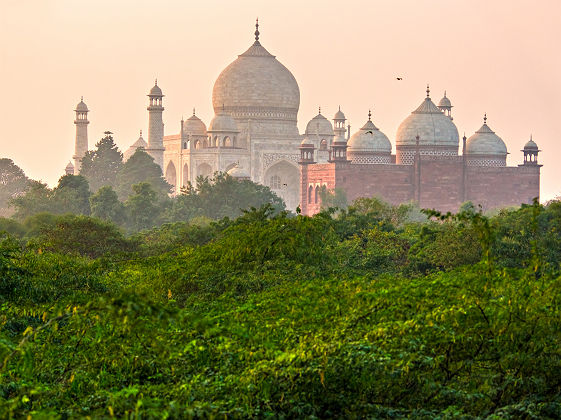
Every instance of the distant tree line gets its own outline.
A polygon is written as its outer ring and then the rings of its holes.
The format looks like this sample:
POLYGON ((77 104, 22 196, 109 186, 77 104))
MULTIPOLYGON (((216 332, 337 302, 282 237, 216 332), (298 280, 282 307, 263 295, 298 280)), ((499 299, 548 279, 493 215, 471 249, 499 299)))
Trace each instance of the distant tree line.
POLYGON ((141 147, 125 162, 109 131, 96 145, 94 150, 88 151, 82 160, 80 175, 63 175, 56 186, 50 189, 45 183, 28 179, 22 170, 9 159, 0 159, 0 208, 5 216, 11 213, 14 219, 22 221, 41 212, 57 215, 67 214, 91 216, 117 224, 131 233, 163 224, 189 220, 202 217, 210 219, 234 218, 242 214, 242 210, 252 207, 257 208, 269 203, 278 211, 284 210, 284 202, 267 187, 248 181, 238 181, 223 173, 216 173, 212 178, 198 177, 195 184, 186 185, 181 194, 173 198, 169 196, 171 187, 163 177, 161 169, 141 147))

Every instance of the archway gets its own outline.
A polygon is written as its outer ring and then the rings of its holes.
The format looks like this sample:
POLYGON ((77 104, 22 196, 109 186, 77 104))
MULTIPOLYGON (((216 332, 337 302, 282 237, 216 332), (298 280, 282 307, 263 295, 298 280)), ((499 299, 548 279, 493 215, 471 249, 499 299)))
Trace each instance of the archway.
POLYGON ((189 178, 188 165, 189 164, 185 163, 183 169, 183 179, 182 186, 186 186, 188 184, 189 178))
POLYGON ((212 168, 208 163, 203 163, 199 165, 197 169, 197 175, 200 176, 207 177, 211 177, 213 173, 212 168))
POLYGON ((231 169, 234 168, 237 164, 236 162, 232 163, 231 163, 225 167, 224 172, 228 173, 227 172, 231 169))
POLYGON ((274 192, 282 198, 285 202, 287 209, 294 211, 299 203, 300 179, 299 169, 296 165, 284 160, 281 160, 273 165, 265 171, 264 183, 269 186, 272 190, 274 192))
POLYGON ((225 148, 229 148, 233 147, 232 142, 229 136, 226 136, 224 139, 223 145, 225 148))
POLYGON ((172 161, 170 161, 167 166, 165 176, 166 181, 173 187, 173 191, 175 191, 176 187, 176 183, 177 177, 176 170, 175 166, 172 161))

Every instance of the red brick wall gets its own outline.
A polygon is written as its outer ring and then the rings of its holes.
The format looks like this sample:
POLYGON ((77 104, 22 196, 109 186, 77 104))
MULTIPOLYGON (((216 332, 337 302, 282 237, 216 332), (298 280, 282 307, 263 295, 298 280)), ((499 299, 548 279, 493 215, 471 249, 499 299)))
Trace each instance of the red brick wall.
POLYGON ((538 166, 529 166, 507 167, 467 167, 467 177, 466 200, 470 200, 475 204, 481 204, 484 209, 490 209, 511 206, 517 206, 523 203, 532 203, 533 198, 539 197, 539 182, 540 170, 538 166))
POLYGON ((360 197, 378 197, 392 204, 398 204, 413 200, 413 167, 408 165, 362 164, 349 164, 338 167, 336 173, 337 181, 336 186, 344 189, 349 203, 360 197))
MULTIPOLYGON (((456 212, 463 201, 471 201, 475 204, 481 204, 484 209, 489 209, 531 203, 533 198, 539 195, 539 171, 539 166, 500 167, 466 167, 466 181, 463 187, 463 163, 461 157, 440 157, 422 156, 420 164, 420 207, 456 212)), ((302 177, 301 206, 303 214, 312 215, 319 212, 321 203, 315 201, 315 187, 326 186, 328 190, 341 187, 345 192, 349 203, 360 197, 378 197, 394 205, 418 200, 416 172, 416 165, 349 164, 329 163, 327 164, 302 165, 302 177), (308 187, 313 186, 312 202, 308 203, 308 187)))
POLYGON ((462 169, 463 167, 462 158, 457 156, 441 157, 422 156, 420 163, 420 197, 419 204, 421 208, 425 208, 436 209, 440 211, 457 211, 462 202, 462 169))

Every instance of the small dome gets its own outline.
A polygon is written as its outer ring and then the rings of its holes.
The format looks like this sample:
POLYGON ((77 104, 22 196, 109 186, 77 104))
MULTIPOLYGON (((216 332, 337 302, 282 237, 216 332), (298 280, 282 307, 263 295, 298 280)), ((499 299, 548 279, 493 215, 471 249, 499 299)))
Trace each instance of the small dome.
POLYGON ((450 109, 452 107, 450 99, 446 96, 446 90, 444 93, 444 97, 439 101, 438 106, 440 108, 446 108, 450 109))
POLYGON ((123 153, 123 158, 125 161, 129 159, 136 151, 137 149, 141 148, 146 149, 148 145, 147 146, 147 142, 143 139, 142 134, 142 130, 140 130, 140 134, 138 139, 123 153))
POLYGON ((67 172, 70 170, 74 171, 72 170, 74 170, 74 166, 70 160, 69 162, 66 167, 67 168, 65 168, 67 172))
POLYGON ((485 116, 483 126, 478 130, 467 140, 466 147, 466 154, 489 155, 493 155, 506 156, 507 153, 507 149, 504 141, 491 130, 486 123, 486 118, 485 116))
POLYGON ((338 135, 340 136, 335 136, 335 137, 332 144, 347 144, 347 140, 343 137, 345 136, 338 135))
POLYGON ((539 151, 538 145, 534 142, 532 138, 530 138, 530 139, 524 146, 524 151, 539 151))
POLYGON ((152 88, 148 96, 163 96, 162 90, 161 89, 157 84, 157 79, 153 88, 152 86, 152 88))
POLYGON ((221 111, 213 118, 208 128, 209 133, 210 132, 220 131, 225 132, 240 132, 235 121, 232 117, 223 111, 221 111))
POLYGON ((420 135, 420 146, 442 146, 458 148, 459 144, 459 135, 456 127, 451 118, 445 115, 432 101, 428 95, 420 106, 409 115, 399 126, 396 137, 396 147, 405 146, 416 146, 416 136, 420 135))
POLYGON ((346 119, 345 114, 341 111, 340 106, 339 108, 335 115, 334 116, 333 120, 344 120, 346 119))
POLYGON ((83 101, 83 97, 82 97, 80 102, 77 105, 75 111, 83 112, 87 112, 89 111, 87 106, 83 101))
POLYGON ((302 146, 307 147, 314 147, 314 143, 307 137, 306 137, 302 140, 301 144, 301 148, 302 146))
POLYGON ((329 120, 319 113, 313 119, 308 122, 305 133, 306 136, 314 135, 323 136, 334 136, 333 126, 329 120))
POLYGON ((352 135, 347 143, 349 152, 360 152, 383 153, 391 154, 391 144, 387 136, 376 127, 370 119, 370 113, 369 115, 369 119, 359 131, 352 135))
POLYGON ((239 179, 250 179, 250 175, 249 172, 238 163, 234 167, 227 171, 227 174, 234 178, 239 179))
POLYGON ((194 114, 183 123, 183 129, 186 134, 197 135, 207 135, 207 128, 203 121, 200 119, 194 114))

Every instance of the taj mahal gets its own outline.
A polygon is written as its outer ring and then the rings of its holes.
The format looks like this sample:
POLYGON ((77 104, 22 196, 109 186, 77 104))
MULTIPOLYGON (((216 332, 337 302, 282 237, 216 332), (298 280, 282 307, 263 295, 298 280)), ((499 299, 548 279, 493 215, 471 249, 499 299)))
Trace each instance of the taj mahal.
MULTIPOLYGON (((505 142, 488 126, 486 114, 481 128, 468 138, 464 137, 461 144, 457 128, 452 117, 452 103, 446 95, 436 104, 431 100, 429 86, 421 103, 399 126, 395 139, 395 155, 389 138, 376 127, 370 113, 361 129, 352 134, 346 118, 340 107, 331 122, 320 112, 308 122, 304 133, 300 134, 297 125, 300 96, 298 83, 290 71, 261 45, 258 22, 253 44, 220 73, 213 87, 212 102, 215 115, 208 126, 194 114, 178 123, 179 133, 166 135, 164 131, 164 95, 156 80, 148 95, 148 130, 147 141, 141 136, 123 153, 126 160, 139 148, 145 149, 162 169, 163 174, 175 193, 190 182, 194 184, 197 176, 209 176, 218 171, 266 185, 284 200, 288 209, 293 210, 300 206, 304 214, 312 215, 320 210, 320 189, 343 189, 350 200, 363 196, 378 196, 391 203, 416 201, 420 206, 455 211, 462 202, 469 200, 488 208, 527 203, 539 195, 539 181, 538 146, 531 138, 522 149, 523 159, 519 166, 506 167, 507 148, 505 142)), ((76 132, 74 161, 66 169, 67 173, 79 174, 81 160, 88 149, 88 108, 82 99, 76 108, 76 132)))

